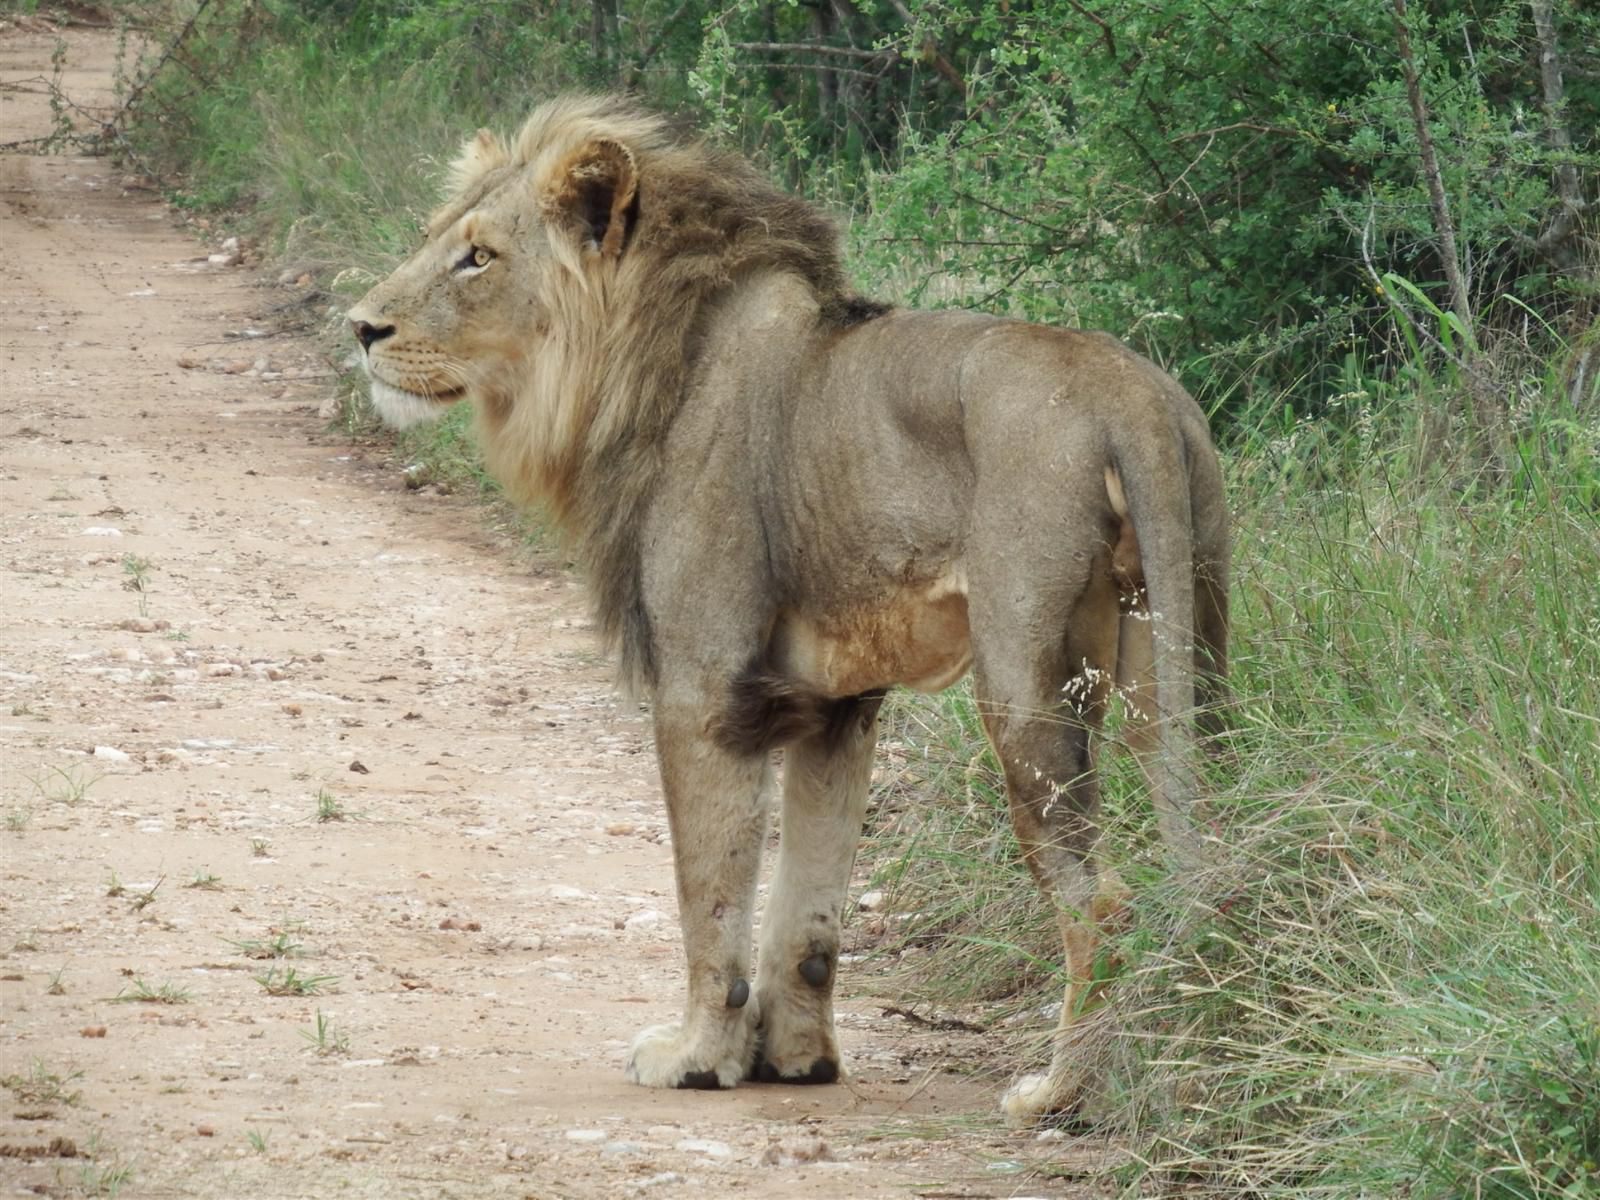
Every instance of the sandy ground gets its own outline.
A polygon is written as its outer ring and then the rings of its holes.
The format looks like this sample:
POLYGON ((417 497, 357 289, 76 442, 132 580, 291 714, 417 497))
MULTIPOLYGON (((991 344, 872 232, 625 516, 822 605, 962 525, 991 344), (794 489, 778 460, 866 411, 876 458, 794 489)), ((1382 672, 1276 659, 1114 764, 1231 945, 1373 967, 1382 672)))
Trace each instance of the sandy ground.
MULTIPOLYGON (((532 562, 460 500, 407 490, 381 447, 354 445, 316 417, 330 374, 312 346, 283 337, 250 338, 294 292, 220 263, 121 167, 70 155, 0 155, 0 1046, 0 1190, 7 1194, 221 1197, 922 1197, 1083 1195, 1036 1171, 1052 1147, 994 1123, 997 1080, 972 1077, 983 1048, 970 1037, 914 1030, 866 998, 847 1000, 840 1020, 852 1081, 823 1089, 748 1087, 724 1094, 649 1092, 623 1083, 621 1062, 634 1029, 673 1016, 682 983, 670 855, 645 722, 618 698, 588 630, 578 586, 553 562, 532 562)), ((49 130, 44 85, 56 36, 34 25, 0 29, 0 142, 49 130)), ((111 36, 71 31, 66 91, 84 104, 106 99, 111 36)))

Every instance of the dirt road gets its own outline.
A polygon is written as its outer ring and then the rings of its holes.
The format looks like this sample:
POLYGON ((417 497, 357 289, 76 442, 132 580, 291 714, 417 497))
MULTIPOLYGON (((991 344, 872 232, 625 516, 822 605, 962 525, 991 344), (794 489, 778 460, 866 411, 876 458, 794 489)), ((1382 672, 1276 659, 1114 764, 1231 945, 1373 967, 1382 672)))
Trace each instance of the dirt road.
MULTIPOLYGON (((262 286, 249 269, 215 262, 158 201, 105 159, 3 154, 0 161, 0 979, 0 1174, 8 1194, 234 1197, 999 1196, 1064 1194, 1021 1167, 1046 1148, 993 1127, 994 1080, 969 1082, 951 1036, 917 1033, 866 1000, 847 1001, 841 1021, 853 1081, 822 1089, 750 1087, 723 1094, 651 1092, 625 1085, 620 1067, 633 1030, 672 1016, 682 987, 669 851, 645 724, 618 696, 587 629, 577 585, 554 564, 529 563, 460 501, 406 490, 380 450, 350 445, 314 415, 329 386, 326 364, 302 342, 245 336, 294 290, 262 286)), ((47 132, 50 32, 0 31, 0 142, 47 132)), ((67 91, 83 103, 106 100, 111 36, 71 32, 67 91)))

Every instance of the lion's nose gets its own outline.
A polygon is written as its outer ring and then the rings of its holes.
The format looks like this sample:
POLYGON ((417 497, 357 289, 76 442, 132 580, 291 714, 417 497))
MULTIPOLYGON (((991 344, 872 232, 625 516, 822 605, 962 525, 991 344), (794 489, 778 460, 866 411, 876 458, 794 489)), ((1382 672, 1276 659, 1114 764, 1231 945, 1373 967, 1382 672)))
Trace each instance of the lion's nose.
POLYGON ((355 336, 365 350, 369 350, 374 343, 378 341, 393 335, 395 331, 395 325, 376 326, 364 320, 352 320, 352 325, 355 336))

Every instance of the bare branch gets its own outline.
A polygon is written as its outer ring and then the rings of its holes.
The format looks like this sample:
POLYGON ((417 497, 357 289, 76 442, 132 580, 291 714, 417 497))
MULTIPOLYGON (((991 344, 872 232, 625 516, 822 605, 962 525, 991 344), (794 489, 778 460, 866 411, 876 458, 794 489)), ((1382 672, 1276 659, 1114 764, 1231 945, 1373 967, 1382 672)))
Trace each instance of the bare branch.
POLYGON ((733 44, 733 48, 740 50, 776 53, 808 53, 852 58, 867 61, 875 61, 887 58, 891 59, 899 57, 899 51, 893 48, 886 48, 879 50, 866 50, 850 47, 836 46, 813 42, 745 42, 733 44))

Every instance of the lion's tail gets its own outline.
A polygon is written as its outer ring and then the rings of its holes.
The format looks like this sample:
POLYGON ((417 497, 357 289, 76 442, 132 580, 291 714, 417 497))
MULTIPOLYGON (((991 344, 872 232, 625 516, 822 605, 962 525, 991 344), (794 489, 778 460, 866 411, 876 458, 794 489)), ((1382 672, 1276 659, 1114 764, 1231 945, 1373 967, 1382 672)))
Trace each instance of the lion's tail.
POLYGON ((1147 594, 1147 614, 1151 623, 1156 716, 1155 747, 1149 769, 1162 836, 1183 866, 1197 866, 1202 860, 1201 842, 1188 815, 1196 792, 1196 571, 1195 513, 1188 480, 1195 464, 1179 418, 1168 412, 1153 433, 1148 427, 1135 431, 1124 425, 1122 438, 1112 433, 1112 462, 1121 480, 1128 513, 1138 541, 1147 594))

